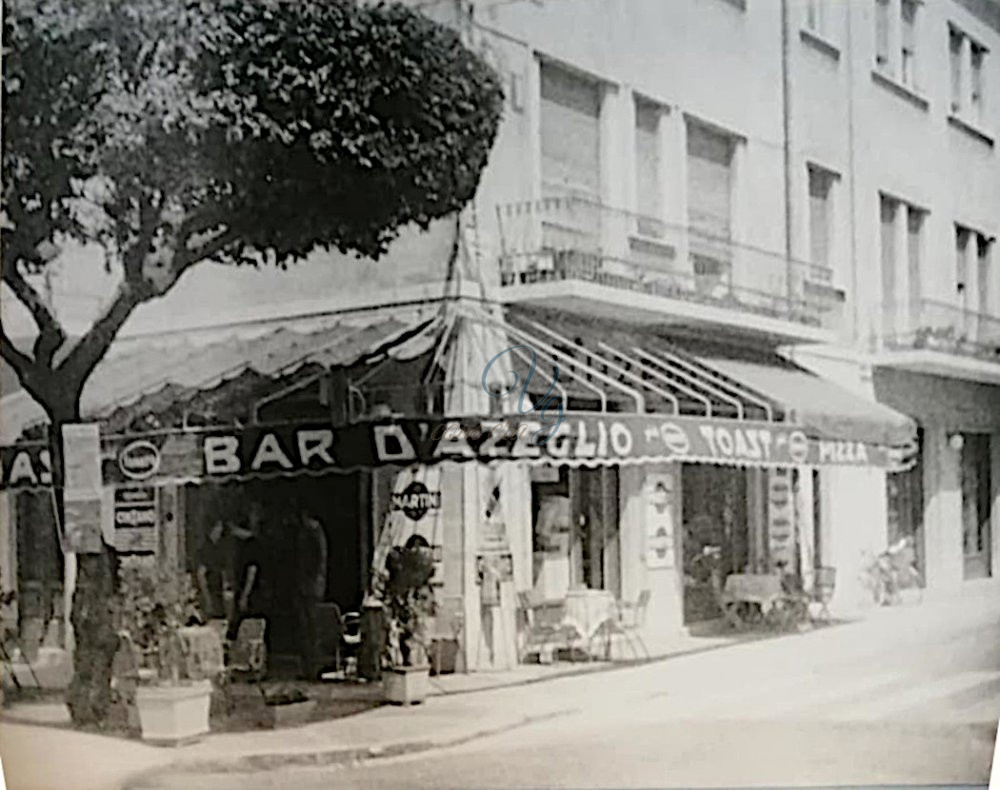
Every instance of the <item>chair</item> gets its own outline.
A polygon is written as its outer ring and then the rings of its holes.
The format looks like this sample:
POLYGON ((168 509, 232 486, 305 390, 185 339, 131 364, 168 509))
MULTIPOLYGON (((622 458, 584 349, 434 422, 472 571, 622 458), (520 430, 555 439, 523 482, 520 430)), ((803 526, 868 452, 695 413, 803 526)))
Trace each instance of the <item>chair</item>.
POLYGON ((812 600, 820 604, 820 610, 819 614, 825 621, 830 622, 830 613, 828 607, 829 603, 832 599, 835 590, 836 574, 836 569, 832 567, 817 567, 814 571, 814 576, 812 594, 812 600))
POLYGON ((447 597, 442 600, 437 608, 430 637, 431 641, 430 659, 432 674, 438 675, 448 672, 454 672, 461 655, 461 635, 464 628, 464 599, 460 597, 447 597))
POLYGON ((242 621, 238 629, 236 637, 230 645, 225 674, 230 675, 235 672, 241 672, 247 674, 253 681, 260 681, 266 672, 266 664, 267 660, 265 642, 267 624, 264 618, 249 618, 242 621))
POLYGON ((579 636, 577 629, 571 625, 561 623, 542 623, 537 621, 536 614, 537 606, 532 602, 530 593, 523 591, 517 593, 518 605, 518 612, 521 616, 523 625, 524 643, 519 648, 518 659, 522 664, 527 656, 535 652, 539 657, 539 662, 543 662, 543 656, 552 656, 555 650, 562 648, 571 650, 579 636))
POLYGON ((646 612, 652 593, 647 589, 642 591, 635 602, 617 601, 617 618, 608 622, 609 634, 609 639, 616 635, 623 637, 636 658, 640 658, 637 646, 641 649, 646 658, 651 657, 640 634, 645 622, 646 612))
POLYGON ((345 657, 345 676, 357 677, 358 657, 362 642, 361 627, 361 613, 352 611, 343 614, 341 620, 342 624, 341 633, 341 646, 342 652, 345 657))

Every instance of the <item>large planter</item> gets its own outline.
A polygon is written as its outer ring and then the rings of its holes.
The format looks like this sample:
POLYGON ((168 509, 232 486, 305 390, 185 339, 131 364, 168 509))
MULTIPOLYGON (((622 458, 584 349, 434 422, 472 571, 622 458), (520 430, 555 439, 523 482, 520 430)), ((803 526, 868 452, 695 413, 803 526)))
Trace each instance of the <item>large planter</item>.
POLYGON ((308 699, 303 701, 287 704, 265 705, 264 725, 271 728, 294 726, 307 723, 316 707, 316 700, 308 699))
POLYGON ((384 671, 382 681, 385 700, 393 704, 406 705, 416 704, 422 702, 427 698, 429 691, 429 672, 430 668, 427 664, 418 666, 398 666, 384 671))
POLYGON ((201 680, 174 686, 157 685, 137 687, 136 699, 143 740, 154 744, 175 746, 198 739, 209 731, 209 713, 212 685, 210 680, 201 680))

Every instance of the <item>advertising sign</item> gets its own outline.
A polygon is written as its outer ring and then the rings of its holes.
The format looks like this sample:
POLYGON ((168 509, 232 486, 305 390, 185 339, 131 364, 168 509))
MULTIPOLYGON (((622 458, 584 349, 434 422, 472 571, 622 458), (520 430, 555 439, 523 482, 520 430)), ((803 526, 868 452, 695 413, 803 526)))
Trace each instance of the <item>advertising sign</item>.
POLYGON ((159 518, 157 490, 153 485, 137 487, 117 488, 114 492, 114 537, 116 549, 120 552, 142 554, 155 553, 157 547, 159 518))
POLYGON ((85 424, 69 424, 62 427, 64 482, 64 551, 85 554, 101 552, 103 543, 102 524, 102 480, 99 425, 95 423, 85 424))
POLYGON ((774 469, 768 471, 768 536, 770 561, 773 569, 777 569, 778 563, 784 563, 787 570, 794 569, 795 541, 795 513, 791 472, 787 469, 774 469))
POLYGON ((648 491, 646 499, 647 504, 646 521, 646 566, 651 569, 675 567, 674 547, 674 518, 676 502, 675 495, 674 475, 669 473, 656 473, 647 480, 648 491))
MULTIPOLYGON (((789 423, 651 414, 619 414, 580 412, 568 414, 556 427, 533 416, 403 419, 390 422, 354 424, 336 428, 324 423, 265 425, 168 433, 140 437, 107 437, 103 442, 102 477, 105 485, 156 480, 190 481, 211 478, 263 477, 398 465, 432 465, 442 462, 521 460, 541 464, 585 463, 610 464, 651 461, 686 461, 770 467, 831 465, 865 467, 896 468, 899 459, 887 447, 862 442, 809 438, 802 426, 789 423)), ((6 447, 1 452, 4 487, 50 485, 47 456, 42 446, 6 447)), ((93 463, 73 472, 92 484, 93 463)), ((86 442, 92 447, 92 430, 86 442)))

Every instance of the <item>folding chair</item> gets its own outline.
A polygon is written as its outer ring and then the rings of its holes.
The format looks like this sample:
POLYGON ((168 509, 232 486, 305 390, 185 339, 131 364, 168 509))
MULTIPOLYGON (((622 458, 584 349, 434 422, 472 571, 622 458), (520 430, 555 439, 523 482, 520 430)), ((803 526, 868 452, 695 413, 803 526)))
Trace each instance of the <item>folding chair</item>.
POLYGON ((637 645, 647 659, 650 655, 640 634, 645 622, 646 612, 652 593, 647 589, 642 591, 635 602, 617 601, 617 617, 608 623, 609 633, 609 640, 616 635, 623 637, 635 657, 640 658, 637 645))

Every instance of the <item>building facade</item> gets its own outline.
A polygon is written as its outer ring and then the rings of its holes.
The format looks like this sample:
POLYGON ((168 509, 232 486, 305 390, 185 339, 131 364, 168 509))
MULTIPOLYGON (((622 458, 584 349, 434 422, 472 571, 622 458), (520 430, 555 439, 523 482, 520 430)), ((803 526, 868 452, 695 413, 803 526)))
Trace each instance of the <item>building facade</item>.
POLYGON ((845 466, 797 475, 801 525, 813 562, 838 568, 838 604, 851 609, 869 597, 856 578, 866 555, 912 534, 929 593, 997 574, 1000 507, 997 428, 1000 420, 1000 274, 995 240, 1000 220, 1000 159, 997 154, 1000 8, 988 0, 857 0, 853 2, 708 0, 497 4, 486 1, 426 8, 462 27, 503 76, 507 97, 504 125, 476 203, 478 268, 504 304, 553 308, 589 318, 631 321, 640 337, 654 325, 739 347, 773 350, 863 398, 908 414, 919 426, 920 454, 907 471, 845 466))
MULTIPOLYGON (((602 601, 644 602, 643 638, 652 652, 719 613, 703 557, 716 548, 726 573, 793 571, 809 586, 818 567, 837 570, 833 608, 847 612, 872 601, 859 578, 864 559, 905 534, 914 536, 928 591, 947 591, 1000 570, 1000 258, 994 241, 1000 224, 1000 165, 995 144, 1000 102, 1000 12, 990 0, 782 0, 440 0, 418 2, 423 12, 457 28, 499 72, 506 92, 504 120, 477 197, 458 225, 445 220, 421 237, 407 231, 385 261, 360 263, 318 254, 309 272, 267 281, 269 322, 332 309, 398 317, 400 304, 439 314, 434 347, 421 351, 439 394, 414 406, 409 378, 374 393, 370 371, 332 373, 296 390, 287 415, 345 423, 400 418, 517 418, 537 430, 562 414, 544 450, 511 447, 491 457, 458 429, 432 460, 380 464, 311 490, 337 518, 350 498, 350 572, 331 573, 330 601, 356 608, 379 568, 385 547, 419 532, 437 552, 442 609, 452 614, 465 669, 502 668, 524 657, 524 615, 537 604, 577 594, 579 617, 593 620, 602 601), (330 408, 351 393, 363 393, 364 409, 337 414, 330 408), (294 310, 280 298, 286 285, 299 296, 323 294, 294 310)), ((192 472, 163 480, 162 500, 177 517, 161 533, 161 561, 189 568, 213 508, 185 486, 208 469, 191 444, 192 472)), ((163 366, 153 384, 175 381, 196 392, 238 364, 269 377, 284 364, 254 360, 252 341, 196 381, 163 366)), ((20 540, 13 496, 2 494, 9 534, 2 559, 5 580, 42 564, 20 540)), ((122 393, 97 393, 99 381, 118 382, 111 357, 93 385, 93 415, 111 413, 122 393)), ((164 316, 200 290, 197 269, 161 305, 164 316)), ((73 576, 70 559, 58 587, 68 602, 73 576)), ((149 394, 138 381, 129 403, 149 394)))

